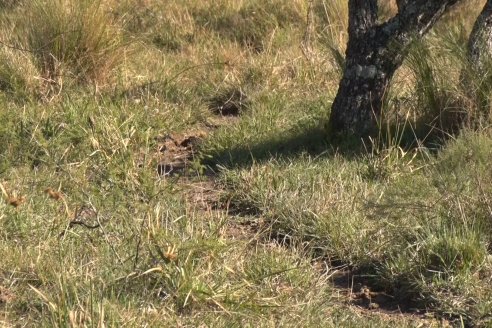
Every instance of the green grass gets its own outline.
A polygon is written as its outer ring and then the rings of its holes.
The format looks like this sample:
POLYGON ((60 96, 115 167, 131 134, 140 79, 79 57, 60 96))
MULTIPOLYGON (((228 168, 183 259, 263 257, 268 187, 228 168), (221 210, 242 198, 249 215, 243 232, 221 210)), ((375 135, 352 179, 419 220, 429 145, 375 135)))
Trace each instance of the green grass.
POLYGON ((315 254, 336 263, 344 262, 360 274, 368 274, 374 287, 381 286, 404 303, 410 300, 418 307, 431 307, 445 315, 459 316, 472 322, 479 322, 489 317, 492 291, 488 286, 491 267, 489 251, 490 240, 489 203, 487 188, 489 174, 484 164, 488 162, 490 136, 486 133, 468 133, 456 141, 450 143, 438 158, 430 160, 414 160, 422 165, 421 169, 404 166, 388 181, 372 174, 371 155, 348 159, 335 153, 315 157, 304 155, 291 159, 279 159, 257 164, 242 170, 228 170, 224 172, 223 183, 229 190, 229 201, 235 208, 254 213, 265 220, 264 234, 266 238, 273 235, 290 243, 307 245, 315 254), (470 156, 463 158, 465 151, 470 156))
MULTIPOLYGON (((490 326, 492 309, 491 268, 491 175, 488 168, 491 158, 492 135, 486 119, 455 133, 441 114, 455 107, 474 115, 481 100, 463 92, 460 77, 462 67, 467 67, 462 55, 465 38, 449 26, 459 18, 466 32, 474 17, 469 13, 454 13, 453 19, 446 19, 425 42, 416 45, 394 81, 381 136, 355 149, 352 139, 336 145, 323 131, 336 90, 343 58, 347 12, 343 2, 318 1, 315 5, 314 33, 309 54, 302 47, 306 31, 307 1, 212 1, 57 1, 6 1, 0 14, 0 167, 0 326, 84 327, 108 326, 307 327, 407 327, 457 325, 490 326), (203 138, 188 169, 179 175, 159 176, 158 163, 169 161, 170 141, 189 137, 203 138), (375 301, 383 310, 373 309, 353 297, 366 288, 385 295, 390 301, 375 301), (240 106, 238 117, 221 117, 212 112, 229 103, 240 106), (444 70, 451 62, 456 69, 450 73, 444 70)), ((395 10, 388 2, 382 9, 386 18, 395 10)))

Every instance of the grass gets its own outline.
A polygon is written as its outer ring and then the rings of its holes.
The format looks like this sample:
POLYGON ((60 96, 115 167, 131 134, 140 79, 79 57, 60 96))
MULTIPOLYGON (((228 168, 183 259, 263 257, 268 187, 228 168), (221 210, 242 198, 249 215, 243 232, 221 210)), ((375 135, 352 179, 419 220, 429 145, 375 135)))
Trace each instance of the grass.
MULTIPOLYGON (((473 115, 482 103, 462 90, 463 44, 474 17, 466 11, 444 20, 424 42, 416 45, 396 77, 387 104, 381 135, 361 149, 332 144, 323 131, 336 90, 343 58, 347 12, 343 2, 317 1, 309 53, 305 48, 307 1, 263 1, 81 1, 6 1, 0 16, 0 192, 0 325, 8 327, 171 326, 404 327, 457 325, 490 326, 492 305, 491 272, 490 171, 492 136, 486 119, 459 131, 441 114, 456 110, 473 115), (186 162, 186 168, 178 174, 163 174, 159 167, 176 163, 186 162), (235 116, 224 116, 228 108, 235 116)), ((382 7, 385 18, 396 10, 391 2, 382 7)))
MULTIPOLYGON (((368 157, 352 159, 335 154, 315 158, 307 155, 285 160, 273 160, 241 170, 229 170, 224 173, 224 186, 230 190, 230 202, 237 208, 252 212, 265 220, 265 239, 272 235, 288 243, 309 245, 315 255, 325 257, 334 263, 344 263, 359 274, 366 272, 373 287, 383 286, 404 304, 410 300, 417 307, 432 307, 446 315, 452 314, 476 322, 488 317, 491 291, 485 278, 490 276, 490 231, 487 212, 488 193, 477 185, 486 184, 486 169, 472 159, 464 166, 459 165, 446 172, 441 168, 461 159, 452 156, 456 146, 474 150, 478 139, 486 143, 489 137, 474 135, 460 141, 460 146, 451 145, 442 154, 438 161, 418 170, 402 169, 389 180, 381 180, 380 175, 374 175, 368 157), (479 309, 469 304, 480 304, 479 309)), ((487 147, 479 147, 477 157, 488 157, 483 152, 487 147)))
POLYGON ((57 81, 65 75, 72 75, 76 79, 89 80, 97 85, 104 82, 112 70, 116 68, 121 58, 118 53, 120 49, 118 30, 113 28, 114 24, 105 12, 100 1, 81 1, 61 0, 59 1, 35 1, 24 7, 26 19, 26 36, 28 48, 34 54, 37 63, 45 79, 57 81))

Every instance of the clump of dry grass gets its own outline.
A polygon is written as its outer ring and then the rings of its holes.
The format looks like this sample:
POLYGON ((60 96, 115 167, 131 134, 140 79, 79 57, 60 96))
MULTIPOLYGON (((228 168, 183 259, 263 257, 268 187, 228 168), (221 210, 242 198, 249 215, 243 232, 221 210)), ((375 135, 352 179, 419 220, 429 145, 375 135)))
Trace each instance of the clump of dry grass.
POLYGON ((6 94, 10 95, 12 99, 21 100, 25 100, 37 95, 40 90, 40 82, 38 78, 40 73, 34 62, 33 54, 28 50, 24 46, 19 40, 16 35, 18 22, 13 17, 17 14, 10 12, 4 12, 0 17, 0 90, 6 94))
POLYGON ((19 15, 23 15, 23 28, 19 30, 19 38, 24 41, 27 49, 32 53, 36 60, 36 64, 41 72, 43 78, 50 83, 62 84, 65 79, 73 79, 80 82, 89 82, 99 85, 106 83, 113 75, 115 70, 121 62, 122 58, 121 40, 118 29, 114 22, 105 11, 100 0, 84 0, 80 1, 68 0, 58 0, 52 1, 36 0, 28 3, 23 7, 19 15))
POLYGON ((18 50, 6 47, 0 48, 0 90, 12 96, 18 100, 28 99, 35 95, 40 91, 40 82, 36 77, 40 76, 37 68, 33 63, 33 59, 30 53, 20 52, 18 50))

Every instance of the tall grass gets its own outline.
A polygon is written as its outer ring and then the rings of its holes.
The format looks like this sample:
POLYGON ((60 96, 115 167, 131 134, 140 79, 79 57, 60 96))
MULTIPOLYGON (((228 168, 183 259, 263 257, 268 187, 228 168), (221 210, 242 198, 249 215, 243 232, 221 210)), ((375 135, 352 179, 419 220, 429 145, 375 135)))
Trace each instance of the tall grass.
POLYGON ((326 48, 331 59, 331 63, 340 78, 345 64, 345 57, 344 53, 348 39, 348 5, 347 1, 336 0, 334 1, 319 1, 315 7, 315 10, 318 15, 318 27, 321 45, 326 48))
POLYGON ((105 10, 100 0, 35 0, 27 3, 23 9, 25 23, 20 36, 27 43, 27 47, 33 54, 44 79, 50 82, 61 84, 66 76, 79 82, 91 82, 97 84, 104 84, 112 75, 122 60, 121 47, 121 41, 118 29, 105 10))
POLYGON ((34 58, 32 53, 26 49, 17 36, 18 22, 15 18, 16 14, 9 11, 4 11, 0 16, 0 91, 8 95, 17 100, 25 100, 35 95, 39 90, 40 82, 35 78, 39 75, 39 71, 34 62, 34 58))
POLYGON ((26 100, 37 94, 41 85, 35 76, 39 76, 39 72, 36 66, 34 65, 32 56, 30 53, 22 52, 8 47, 0 48, 0 91, 11 96, 17 100, 26 100))
POLYGON ((406 83, 405 89, 413 88, 410 92, 410 106, 415 118, 414 123, 419 137, 424 137, 430 134, 447 137, 458 133, 463 126, 478 127, 489 122, 490 116, 491 73, 492 67, 489 61, 485 60, 480 70, 476 69, 469 59, 467 51, 467 33, 464 26, 458 25, 449 27, 446 31, 439 34, 432 33, 427 39, 415 43, 412 47, 407 58, 403 69, 409 71, 411 75, 410 83, 406 83))

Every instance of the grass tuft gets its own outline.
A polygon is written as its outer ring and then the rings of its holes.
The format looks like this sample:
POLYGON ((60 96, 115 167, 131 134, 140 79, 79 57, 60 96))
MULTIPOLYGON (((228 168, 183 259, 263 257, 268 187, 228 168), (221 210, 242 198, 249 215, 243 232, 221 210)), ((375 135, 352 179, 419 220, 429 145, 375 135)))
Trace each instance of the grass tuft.
POLYGON ((108 16, 100 0, 85 0, 81 1, 63 0, 49 1, 37 0, 28 3, 23 9, 23 14, 25 18, 25 26, 21 38, 26 40, 27 47, 33 54, 44 79, 49 83, 55 83, 61 86, 65 78, 72 79, 82 82, 92 82, 96 84, 104 84, 111 77, 121 61, 121 46, 119 33, 114 23, 108 16))

